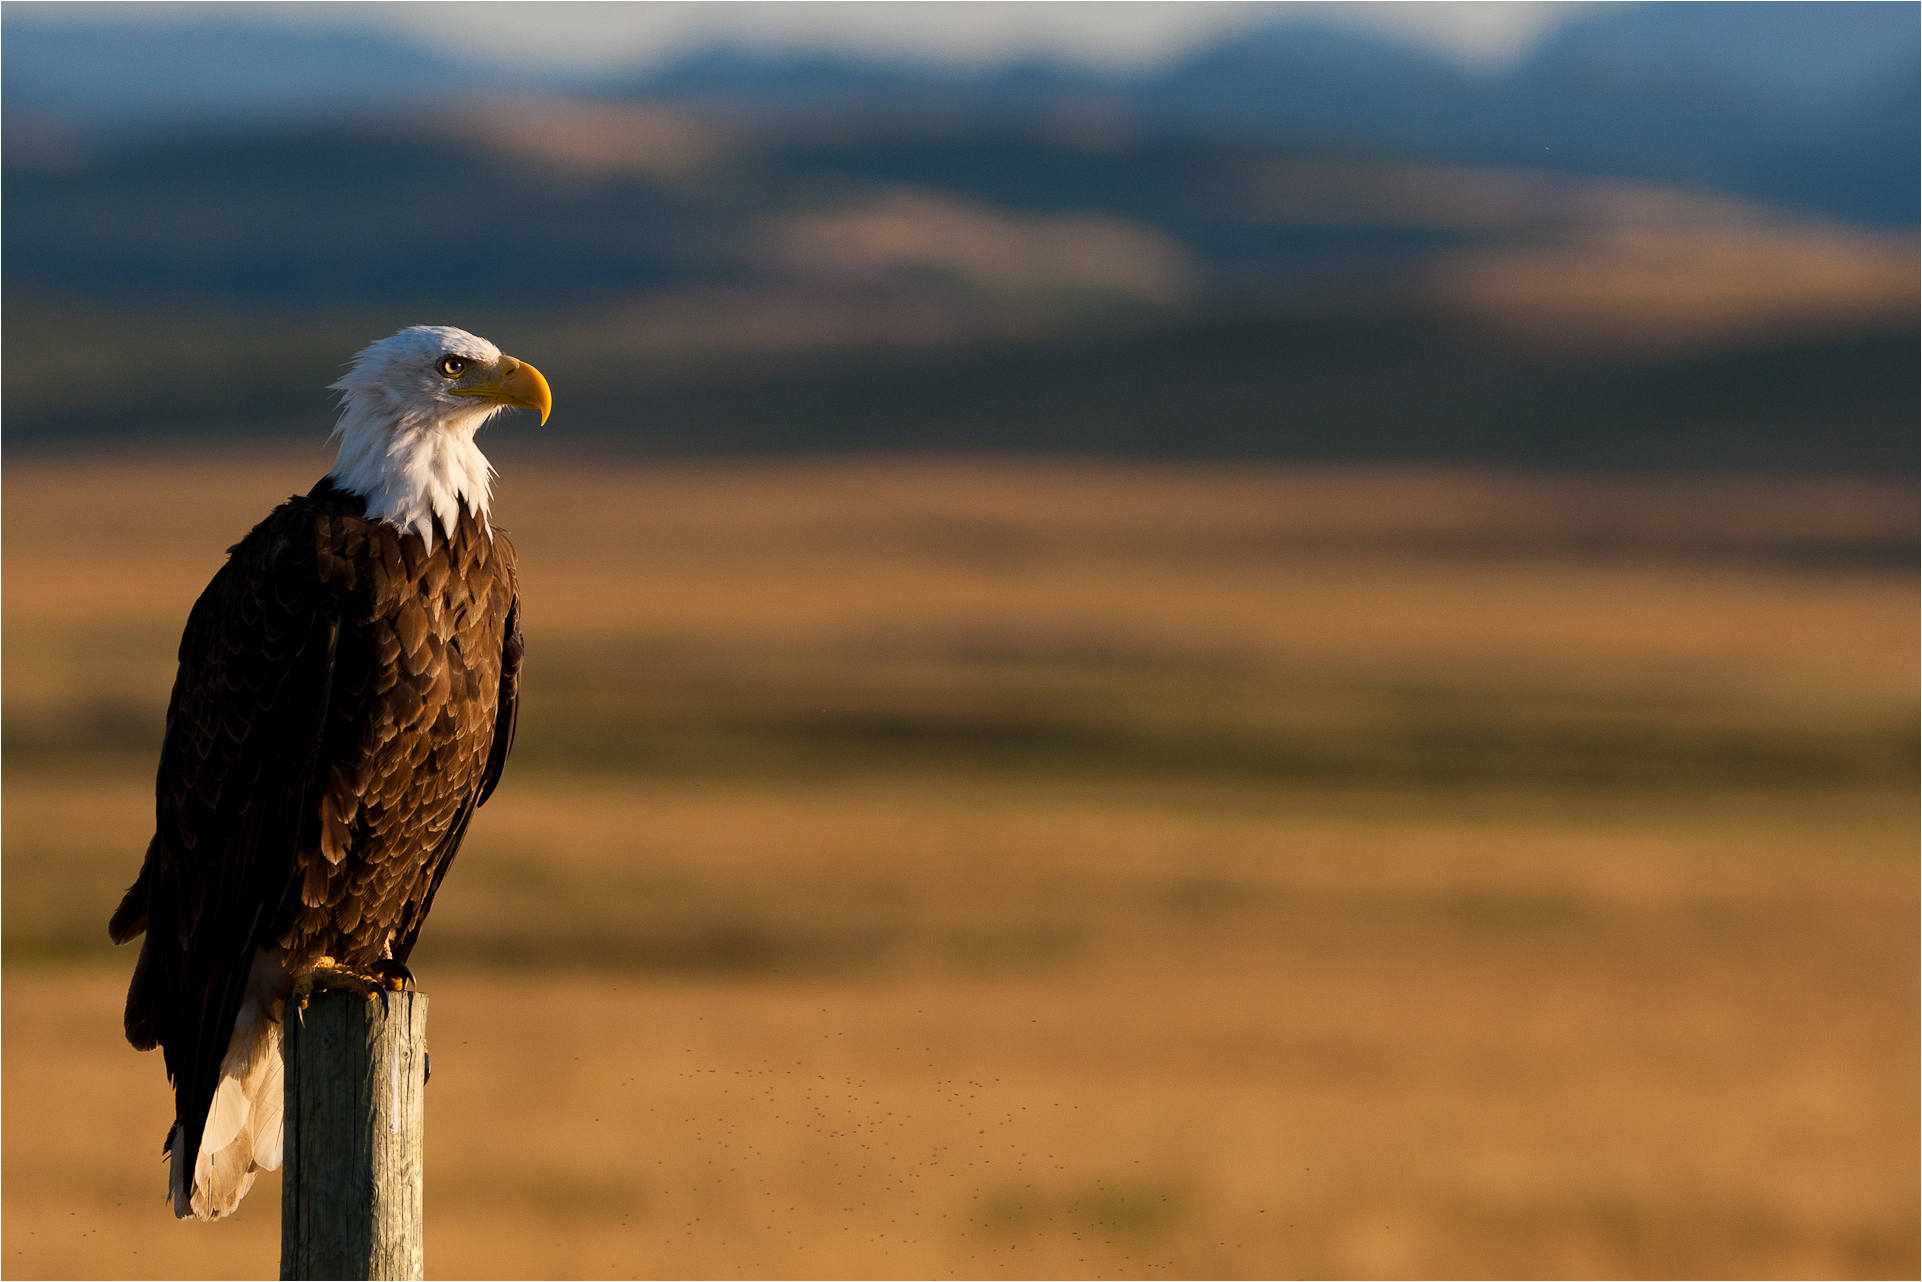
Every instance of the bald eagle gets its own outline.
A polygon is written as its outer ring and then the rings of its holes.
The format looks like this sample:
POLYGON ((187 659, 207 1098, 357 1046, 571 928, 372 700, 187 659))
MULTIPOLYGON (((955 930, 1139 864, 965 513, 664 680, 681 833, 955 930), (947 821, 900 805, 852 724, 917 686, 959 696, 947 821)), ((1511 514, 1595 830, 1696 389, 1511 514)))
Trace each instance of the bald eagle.
POLYGON ((473 441, 480 426, 507 406, 550 413, 550 388, 536 369, 460 328, 413 326, 363 349, 339 382, 338 459, 308 494, 290 497, 240 541, 192 608, 182 637, 157 775, 156 827, 139 873, 109 923, 116 944, 145 934, 128 992, 124 1031, 136 1049, 161 1048, 175 1095, 175 1119, 165 1142, 174 1215, 210 1219, 232 1212, 258 1172, 279 1167, 282 1142, 281 1016, 291 988, 305 977, 405 983, 405 963, 474 811, 495 790, 515 732, 522 651, 515 549, 489 519, 491 468, 473 441))

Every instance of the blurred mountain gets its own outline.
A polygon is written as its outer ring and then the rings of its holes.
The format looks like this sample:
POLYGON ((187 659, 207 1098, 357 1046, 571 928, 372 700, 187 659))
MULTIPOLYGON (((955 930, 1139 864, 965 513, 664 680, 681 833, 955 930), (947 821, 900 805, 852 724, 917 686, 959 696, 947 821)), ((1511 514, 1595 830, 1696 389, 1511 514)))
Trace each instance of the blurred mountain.
POLYGON ((1363 144, 1428 158, 1635 177, 1785 203, 1838 216, 1893 223, 1913 222, 1917 215, 1919 9, 1910 4, 1611 4, 1566 25, 1506 73, 1483 77, 1379 38, 1284 25, 1231 40, 1137 89, 1133 99, 1145 113, 1214 126, 1281 130, 1300 137, 1363 144))
POLYGON ((3 98, 10 122, 137 130, 249 118, 368 111, 507 92, 532 92, 734 110, 782 120, 837 111, 940 111, 993 122, 1071 110, 1115 112, 1139 128, 1200 130, 1454 162, 1507 164, 1640 178, 1779 202, 1842 217, 1888 223, 1914 222, 1918 209, 1918 7, 1900 3, 1609 4, 1563 26, 1510 70, 1484 75, 1390 38, 1293 19, 1227 36, 1174 66, 1150 73, 1098 75, 1036 60, 984 72, 811 53, 788 55, 709 47, 641 76, 601 78, 502 70, 477 50, 432 50, 372 33, 309 31, 214 17, 179 25, 62 22, 17 6, 7 10, 3 98))
POLYGON ((1651 95, 1676 103, 1722 101, 1789 117, 1801 114, 1847 117, 1861 102, 1879 102, 1888 91, 1916 85, 1914 42, 1919 21, 1914 7, 1874 3, 1739 3, 1721 4, 1601 5, 1587 17, 1550 35, 1526 61, 1521 75, 1570 89, 1585 87, 1617 98, 1651 95))
POLYGON ((0 49, 6 113, 29 123, 134 131, 339 113, 343 108, 394 109, 432 101, 450 95, 535 87, 531 78, 442 56, 410 43, 369 32, 296 29, 215 19, 170 24, 64 23, 8 7, 0 49))
POLYGON ((1625 467, 1912 469, 1915 458, 1917 114, 1915 5, 1605 6, 1568 25, 1512 70, 1485 75, 1386 39, 1292 22, 1239 34, 1153 74, 1101 75, 1035 60, 978 72, 710 49, 643 76, 586 81, 509 72, 384 37, 306 32, 208 16, 179 26, 65 22, 29 7, 4 10, 5 392, 10 443, 184 433, 312 431, 335 363, 371 337, 419 320, 460 322, 541 359, 568 389, 571 431, 673 452, 978 447, 1167 455, 1360 457, 1625 467), (145 361, 175 375, 157 403, 145 361))
POLYGON ((1843 216, 1912 224, 1918 213, 1918 44, 1922 39, 1922 8, 1899 4, 1734 3, 1601 7, 1592 17, 1557 33, 1537 49, 1515 78, 1544 113, 1561 100, 1582 117, 1583 131, 1567 161, 1596 172, 1636 173, 1652 179, 1720 189, 1843 216))

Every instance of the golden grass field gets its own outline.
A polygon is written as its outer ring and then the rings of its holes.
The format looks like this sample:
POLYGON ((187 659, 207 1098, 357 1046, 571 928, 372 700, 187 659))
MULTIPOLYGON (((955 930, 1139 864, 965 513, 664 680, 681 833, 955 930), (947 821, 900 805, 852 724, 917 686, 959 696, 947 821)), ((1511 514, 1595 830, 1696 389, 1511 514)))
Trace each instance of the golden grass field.
MULTIPOLYGON (((940 461, 677 466, 541 459, 506 448, 496 513, 520 548, 529 652, 521 738, 500 795, 480 814, 414 959, 432 1014, 426 1251, 438 1276, 1909 1276, 1918 1260, 1915 496, 1910 485, 940 461)), ((231 1223, 180 1226, 163 1207, 164 1072, 119 1037, 128 955, 107 945, 104 924, 151 831, 151 775, 178 627, 227 543, 327 464, 320 450, 9 461, 4 478, 4 1133, 0 1135, 0 1269, 15 1277, 264 1276, 278 1258, 278 1177, 265 1177, 231 1223)))

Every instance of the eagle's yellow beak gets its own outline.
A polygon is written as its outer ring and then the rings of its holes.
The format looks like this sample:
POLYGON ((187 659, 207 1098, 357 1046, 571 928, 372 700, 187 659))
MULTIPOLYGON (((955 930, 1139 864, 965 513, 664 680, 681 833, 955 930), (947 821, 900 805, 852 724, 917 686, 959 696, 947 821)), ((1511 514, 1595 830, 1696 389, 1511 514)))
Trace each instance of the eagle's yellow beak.
POLYGON ((545 378, 535 367, 504 354, 499 362, 499 379, 490 383, 479 383, 453 390, 454 395, 478 397, 497 401, 507 405, 537 410, 543 425, 551 412, 551 391, 545 378))

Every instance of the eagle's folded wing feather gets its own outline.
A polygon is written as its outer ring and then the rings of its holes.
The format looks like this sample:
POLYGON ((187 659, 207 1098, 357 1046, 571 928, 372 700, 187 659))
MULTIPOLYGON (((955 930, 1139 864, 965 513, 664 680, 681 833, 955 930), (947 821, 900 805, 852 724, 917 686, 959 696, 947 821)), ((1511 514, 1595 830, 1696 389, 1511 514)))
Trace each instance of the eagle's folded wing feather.
POLYGON ((330 699, 340 622, 335 597, 315 573, 313 518, 298 502, 280 507, 235 548, 193 608, 183 635, 157 779, 156 833, 138 880, 114 920, 116 938, 147 930, 125 1012, 128 1037, 137 1047, 162 1042, 181 1121, 172 1160, 191 1171, 256 953, 271 941, 299 888, 300 851, 313 844, 316 757, 330 699))

